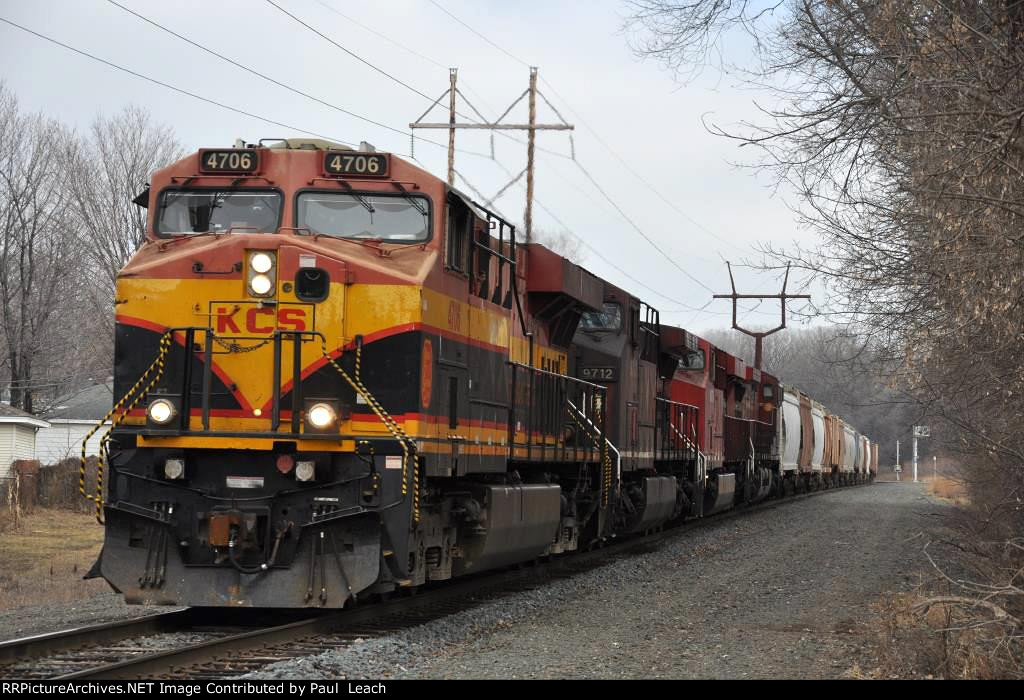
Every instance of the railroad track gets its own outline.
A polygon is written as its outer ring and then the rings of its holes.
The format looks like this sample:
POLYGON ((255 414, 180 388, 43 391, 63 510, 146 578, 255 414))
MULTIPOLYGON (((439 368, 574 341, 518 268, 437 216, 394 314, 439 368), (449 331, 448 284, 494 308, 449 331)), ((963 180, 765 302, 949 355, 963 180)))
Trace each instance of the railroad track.
POLYGON ((266 619, 270 613, 248 609, 190 608, 123 621, 73 629, 0 643, 0 678, 69 680, 118 679, 222 679, 254 671, 274 662, 312 655, 330 649, 338 649, 465 610, 495 597, 543 585, 554 579, 569 577, 608 562, 609 558, 649 549, 678 534, 755 512, 779 507, 827 492, 817 491, 734 509, 709 518, 685 522, 644 536, 606 542, 601 548, 506 570, 484 573, 380 602, 344 610, 312 614, 307 610, 290 614, 274 612, 278 619, 266 619), (258 614, 265 624, 253 629, 251 618, 258 614))

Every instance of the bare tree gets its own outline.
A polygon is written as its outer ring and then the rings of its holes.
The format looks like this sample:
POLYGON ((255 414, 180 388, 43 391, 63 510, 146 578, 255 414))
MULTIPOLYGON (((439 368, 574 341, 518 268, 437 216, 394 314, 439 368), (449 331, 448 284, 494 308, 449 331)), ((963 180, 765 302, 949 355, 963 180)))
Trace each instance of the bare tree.
POLYGON ((109 304, 117 274, 133 253, 145 240, 146 212, 131 201, 144 189, 152 172, 182 157, 183 150, 170 127, 155 123, 145 109, 129 105, 114 117, 97 117, 83 143, 77 164, 69 181, 81 236, 82 251, 100 272, 106 283, 100 290, 104 302, 109 304))
MULTIPOLYGON (((1020 568, 1024 555, 1017 544, 1024 532, 1024 407, 1024 357, 1019 349, 1024 338, 1024 98, 1024 3, 1019 1, 939 0, 911 3, 898 0, 784 0, 766 7, 741 0, 634 0, 635 49, 675 70, 712 61, 723 37, 753 36, 751 60, 740 64, 737 73, 769 95, 759 123, 711 129, 761 151, 760 163, 800 193, 799 217, 820 234, 821 244, 811 250, 764 245, 767 264, 790 262, 823 279, 830 293, 823 312, 863 338, 872 355, 891 369, 890 380, 913 396, 939 425, 934 435, 961 453, 978 485, 973 501, 987 540, 1007 542, 992 579, 1020 568)), ((1021 647, 1019 637, 995 639, 993 650, 1021 647)), ((1024 600, 1010 598, 1000 601, 1019 620, 1024 600)))
POLYGON ((76 142, 71 132, 54 120, 22 113, 14 96, 0 84, 0 325, 10 382, 11 404, 32 412, 37 365, 46 363, 47 337, 54 323, 66 323, 67 319, 58 318, 58 311, 66 301, 81 273, 73 235, 73 222, 68 213, 68 197, 64 185, 70 165, 75 158, 76 142))

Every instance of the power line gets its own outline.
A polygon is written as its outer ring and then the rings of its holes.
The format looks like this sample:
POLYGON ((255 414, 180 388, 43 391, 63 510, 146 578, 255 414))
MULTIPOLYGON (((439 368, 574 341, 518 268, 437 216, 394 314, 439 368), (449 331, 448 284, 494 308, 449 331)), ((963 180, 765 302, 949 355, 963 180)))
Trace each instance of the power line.
MULTIPOLYGON (((710 300, 701 307, 694 307, 681 300, 666 295, 633 276, 588 243, 585 239, 578 235, 553 212, 539 200, 535 198, 536 205, 546 213, 564 230, 598 258, 625 277, 641 287, 661 298, 695 311, 702 311, 713 301, 710 300)), ((496 164, 510 177, 514 175, 496 160, 496 164)), ((522 185, 517 184, 518 188, 523 189, 522 185)))
POLYGON ((529 68, 530 64, 514 55, 479 32, 450 12, 435 0, 429 0, 432 4, 458 23, 490 45, 515 61, 529 68))
POLYGON ((629 164, 628 160, 622 157, 607 144, 598 134, 558 92, 550 82, 541 77, 542 82, 550 89, 553 95, 563 103, 568 111, 575 116, 591 135, 617 160, 623 165, 630 174, 643 184, 663 202, 690 223, 712 238, 741 252, 740 246, 719 236, 689 215, 664 195, 629 164))
MULTIPOLYGON (((703 232, 716 240, 739 250, 736 245, 718 236, 680 209, 631 167, 627 160, 618 155, 579 115, 564 98, 557 91, 551 83, 542 77, 540 79, 551 91, 584 126, 598 142, 616 158, 638 180, 647 187, 660 199, 685 219, 703 232)), ((523 65, 529 65, 526 61, 510 52, 487 37, 449 11, 436 0, 429 0, 432 4, 456 22, 488 44, 515 61, 523 65)))
POLYGON ((345 109, 297 89, 232 59, 190 39, 138 13, 114 0, 107 0, 107 2, 145 22, 201 50, 253 75, 306 98, 347 115, 404 136, 409 136, 408 132, 395 128, 345 109))
POLYGON ((331 141, 355 147, 357 145, 336 137, 326 135, 297 127, 281 122, 216 101, 151 77, 99 57, 23 26, 1 16, 0 21, 56 45, 97 62, 149 82, 212 105, 277 126, 331 141))
POLYGON ((266 0, 266 2, 310 31, 316 34, 339 49, 375 71, 429 101, 434 102, 433 98, 414 87, 375 65, 332 39, 301 19, 286 10, 272 0, 266 0))
MULTIPOLYGON (((115 0, 107 0, 110 4, 163 31, 205 52, 242 70, 298 95, 334 110, 373 125, 406 137, 411 136, 410 132, 396 128, 362 115, 358 114, 311 94, 302 91, 209 48, 119 3, 115 0)), ((447 145, 428 139, 421 139, 426 143, 445 149, 447 145)), ((490 157, 485 154, 467 150, 460 150, 464 153, 481 157, 490 157)))
MULTIPOLYGON (((653 247, 674 266, 686 276, 708 291, 714 291, 680 266, 651 239, 639 227, 605 191, 576 157, 571 158, 591 183, 632 227, 653 247)), ((721 238, 681 210, 663 195, 644 178, 634 171, 629 164, 609 147, 591 127, 581 120, 588 131, 640 181, 644 184, 675 211, 699 229, 713 238, 738 250, 739 247, 721 238)), ((485 42, 521 65, 529 66, 527 62, 497 44, 449 11, 436 0, 430 0, 431 3, 455 21, 485 42)), ((552 93, 565 104, 569 111, 578 117, 577 113, 546 79, 541 78, 542 82, 551 89, 552 93)), ((704 307, 700 308, 695 311, 702 311, 704 307)), ((754 310, 746 309, 747 313, 754 310)))
POLYGON ((632 227, 643 238, 669 262, 688 278, 706 290, 713 293, 715 291, 687 271, 680 265, 640 228, 604 190, 578 160, 576 162, 578 167, 584 175, 591 183, 632 227))
MULTIPOLYGON (((251 112, 216 101, 117 64, 38 32, 0 16, 0 21, 53 44, 107 66, 159 86, 235 113, 288 129, 351 146, 357 145, 342 139, 291 125, 251 112)), ((662 298, 698 312, 713 313, 704 311, 707 305, 698 308, 687 305, 686 303, 657 291, 645 283, 629 274, 576 234, 556 215, 538 200, 536 204, 554 220, 596 256, 618 272, 638 285, 662 298)), ((117 4, 110 0, 114 4, 148 22, 190 43, 239 67, 277 84, 278 82, 201 46, 117 4)), ((319 102, 318 98, 299 93, 319 102)))
MULTIPOLYGON (((447 71, 452 68, 420 52, 401 42, 396 40, 366 24, 339 10, 323 0, 314 0, 325 9, 401 50, 426 61, 436 67, 447 71)), ((496 111, 487 102, 479 92, 466 84, 464 79, 462 83, 467 92, 473 93, 478 101, 490 112, 496 111)), ((500 133, 499 135, 521 144, 524 142, 507 134, 500 133)), ((569 159, 567 155, 551 151, 549 154, 569 159)))
MULTIPOLYGON (((683 268, 637 225, 597 182, 578 160, 573 159, 589 181, 616 210, 646 241, 685 276, 709 292, 715 291, 683 268)), ((331 39, 314 27, 283 9, 272 0, 265 0, 270 4, 303 26, 351 56, 402 86, 427 99, 432 99, 423 92, 390 74, 331 39)), ((448 11, 435 0, 430 0, 433 4, 454 20, 492 46, 523 65, 529 65, 489 39, 448 11)))
MULTIPOLYGON (((568 185, 608 213, 612 211, 608 206, 608 200, 606 199, 602 202, 598 197, 565 175, 549 162, 545 162, 545 168, 553 173, 560 178, 563 183, 568 185)), ((687 257, 694 258, 708 262, 714 262, 709 258, 692 254, 687 257)))
POLYGON ((450 66, 446 66, 431 58, 382 33, 377 31, 370 27, 343 13, 322 0, 316 0, 317 3, 329 11, 339 16, 366 31, 395 46, 444 70, 448 70, 450 66))
POLYGON ((536 205, 550 216, 556 223, 577 240, 589 251, 606 264, 634 283, 661 298, 688 308, 695 311, 699 311, 706 307, 693 307, 680 300, 660 292, 633 276, 608 258, 569 228, 563 221, 539 200, 535 198, 536 205))
MULTIPOLYGON (((282 8, 272 0, 265 1, 307 29, 360 62, 415 94, 436 104, 436 100, 425 93, 374 64, 326 35, 307 22, 282 8)), ((394 41, 367 27, 363 27, 369 31, 429 61, 435 65, 442 64, 410 49, 403 44, 394 41)), ((537 146, 536 150, 561 158, 572 159, 569 155, 537 146)), ((523 145, 526 143, 507 134, 499 133, 499 136, 523 145)), ((351 21, 356 22, 342 13, 317 0, 324 7, 351 21)), ((481 157, 491 158, 491 156, 477 152, 455 149, 459 152, 466 153, 481 157)), ((458 116, 474 122, 473 117, 457 112, 458 116)), ((447 147, 442 144, 426 139, 422 139, 428 143, 442 147, 447 147)))

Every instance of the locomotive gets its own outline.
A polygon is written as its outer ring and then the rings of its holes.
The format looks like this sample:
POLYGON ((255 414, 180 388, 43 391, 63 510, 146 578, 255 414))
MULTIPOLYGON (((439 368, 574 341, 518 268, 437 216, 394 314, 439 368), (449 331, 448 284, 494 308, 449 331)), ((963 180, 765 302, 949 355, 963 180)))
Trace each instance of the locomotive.
POLYGON ((157 172, 135 203, 147 208, 147 239, 119 274, 116 287, 115 398, 92 497, 106 532, 95 570, 131 603, 292 608, 346 606, 357 599, 598 545, 605 540, 788 493, 866 481, 877 468, 877 447, 802 393, 683 329, 661 324, 657 309, 539 244, 521 244, 511 223, 410 162, 367 146, 355 149, 318 140, 291 139, 200 150, 157 172))

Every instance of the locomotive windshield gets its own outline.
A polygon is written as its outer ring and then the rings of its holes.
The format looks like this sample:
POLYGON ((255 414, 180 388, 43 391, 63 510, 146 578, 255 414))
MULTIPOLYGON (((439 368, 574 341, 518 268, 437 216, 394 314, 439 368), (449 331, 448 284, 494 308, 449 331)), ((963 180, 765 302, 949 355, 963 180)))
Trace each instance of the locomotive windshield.
POLYGON ((214 233, 272 233, 278 229, 281 207, 281 194, 273 191, 169 190, 162 193, 156 223, 156 232, 161 233, 185 234, 214 233))
POLYGON ((401 243, 425 242, 430 236, 429 200, 421 196, 307 192, 298 195, 297 228, 309 230, 312 234, 351 239, 367 239, 401 243))
POLYGON ((602 311, 596 312, 587 312, 582 314, 579 326, 580 330, 587 331, 618 331, 621 327, 621 306, 617 303, 604 303, 602 311))
POLYGON ((684 355, 679 358, 678 365, 678 369, 685 371, 702 370, 705 368, 705 356, 703 350, 699 349, 697 350, 690 350, 684 355))

